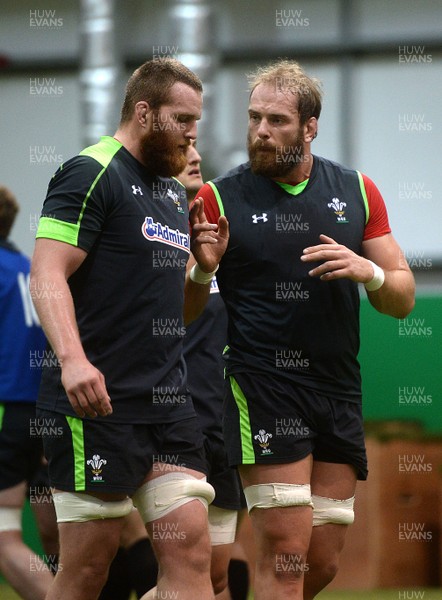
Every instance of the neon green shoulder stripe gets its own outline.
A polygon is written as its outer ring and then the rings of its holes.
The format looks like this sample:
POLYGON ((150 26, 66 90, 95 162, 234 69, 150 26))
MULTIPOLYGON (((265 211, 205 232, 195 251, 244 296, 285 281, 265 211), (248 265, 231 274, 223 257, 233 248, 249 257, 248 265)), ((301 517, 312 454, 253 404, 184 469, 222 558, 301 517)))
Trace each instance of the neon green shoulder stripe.
POLYGON ((103 136, 97 144, 88 147, 82 150, 79 154, 81 156, 88 156, 95 159, 98 162, 105 168, 108 166, 115 154, 119 151, 122 146, 122 144, 114 138, 109 136, 103 136))
POLYGON ((83 201, 77 223, 71 223, 48 217, 40 217, 36 238, 49 238, 68 243, 78 247, 78 240, 81 223, 86 207, 88 201, 96 185, 110 163, 112 159, 122 146, 122 144, 113 138, 108 136, 103 136, 98 144, 86 148, 79 153, 80 156, 87 156, 93 158, 103 167, 93 181, 83 201))
POLYGON ((210 180, 208 183, 212 189, 215 195, 218 205, 220 213, 220 215, 225 215, 223 203, 220 195, 218 190, 215 185, 210 180))
POLYGON ((85 491, 85 457, 84 442, 83 423, 82 419, 65 415, 67 421, 71 431, 72 437, 72 442, 74 457, 74 479, 75 491, 85 491))
POLYGON ((172 179, 174 179, 181 187, 185 187, 184 184, 175 177, 172 177, 172 179))
POLYGON ((369 206, 365 186, 362 175, 359 171, 356 171, 358 176, 361 193, 364 201, 366 217, 365 222, 365 224, 367 224, 370 214, 369 206))
POLYGON ((247 400, 245 397, 243 392, 234 377, 230 375, 230 383, 233 395, 238 408, 240 420, 240 429, 242 452, 242 464, 255 464, 255 455, 253 447, 250 419, 247 400))

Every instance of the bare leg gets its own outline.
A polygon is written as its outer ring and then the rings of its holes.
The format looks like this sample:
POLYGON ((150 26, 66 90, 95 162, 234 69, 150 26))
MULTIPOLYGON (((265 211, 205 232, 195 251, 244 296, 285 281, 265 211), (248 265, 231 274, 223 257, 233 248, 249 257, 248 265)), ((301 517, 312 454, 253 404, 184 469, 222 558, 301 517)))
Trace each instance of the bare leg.
MULTIPOLYGON (((290 506, 265 509, 253 508, 250 514, 255 538, 257 559, 255 573, 254 594, 255 600, 268 600, 270 589, 273 600, 303 600, 303 579, 312 526, 312 510, 310 506, 290 506)), ((310 456, 300 461, 288 464, 241 466, 240 471, 244 487, 267 482, 277 483, 306 484, 310 482, 312 460, 310 456)))
MULTIPOLYGON (((339 557, 343 547, 348 526, 336 524, 325 524, 313 528, 307 560, 308 569, 305 576, 304 591, 304 600, 311 600, 332 581, 338 571, 339 557)), ((356 475, 354 469, 350 465, 329 463, 314 461, 312 475, 312 493, 321 496, 334 499, 346 499, 354 496, 356 484, 356 475)))
MULTIPOLYGON (((53 580, 51 573, 45 563, 22 541, 22 534, 20 530, 0 531, 0 570, 8 582, 24 600, 43 600, 53 580)), ((27 483, 23 482, 18 485, 0 492, 0 506, 10 508, 23 508, 27 483)))

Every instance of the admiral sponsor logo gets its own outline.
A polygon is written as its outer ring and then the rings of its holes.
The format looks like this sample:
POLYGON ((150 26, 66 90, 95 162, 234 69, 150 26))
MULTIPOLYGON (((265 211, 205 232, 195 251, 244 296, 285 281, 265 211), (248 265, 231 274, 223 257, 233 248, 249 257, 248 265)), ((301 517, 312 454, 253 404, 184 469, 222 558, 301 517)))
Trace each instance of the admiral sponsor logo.
POLYGON ((142 225, 141 230, 143 235, 147 240, 161 243, 179 248, 185 252, 190 253, 190 236, 187 232, 186 235, 177 229, 173 230, 166 223, 166 225, 159 222, 154 222, 153 217, 146 217, 142 225))

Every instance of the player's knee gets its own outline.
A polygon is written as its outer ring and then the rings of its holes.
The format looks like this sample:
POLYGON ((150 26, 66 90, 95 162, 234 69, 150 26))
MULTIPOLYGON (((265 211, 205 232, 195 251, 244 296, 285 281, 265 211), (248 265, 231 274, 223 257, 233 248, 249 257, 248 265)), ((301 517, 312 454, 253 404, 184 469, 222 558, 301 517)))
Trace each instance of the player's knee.
POLYGON ((344 525, 351 525, 354 521, 354 496, 350 498, 342 500, 333 499, 313 494, 312 497, 313 507, 313 527, 329 524, 344 525))
POLYGON ((213 501, 215 494, 213 487, 207 482, 205 477, 198 479, 187 473, 179 472, 172 472, 149 481, 141 486, 135 493, 133 497, 133 501, 145 523, 151 522, 164 517, 173 511, 194 500, 198 500, 203 505, 207 511, 209 504, 213 501))
POLYGON ((221 568, 212 567, 211 576, 212 585, 213 589, 215 595, 222 593, 226 589, 228 585, 228 574, 227 569, 221 568))
POLYGON ((308 565, 306 561, 306 553, 302 552, 296 551, 296 546, 293 546, 289 552, 277 552, 274 556, 274 567, 275 577, 280 580, 295 581, 301 579, 305 574, 308 569, 308 565))

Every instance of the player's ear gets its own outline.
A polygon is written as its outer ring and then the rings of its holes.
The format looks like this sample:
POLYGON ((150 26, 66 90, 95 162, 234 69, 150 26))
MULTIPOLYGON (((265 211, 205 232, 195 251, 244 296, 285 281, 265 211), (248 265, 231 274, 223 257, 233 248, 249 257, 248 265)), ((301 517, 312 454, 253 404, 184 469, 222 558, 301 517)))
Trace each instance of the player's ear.
POLYGON ((148 102, 144 101, 140 101, 135 104, 134 113, 138 123, 143 127, 148 127, 151 118, 152 110, 148 102))
POLYGON ((314 117, 309 118, 303 127, 304 135, 304 143, 310 143, 316 138, 318 130, 318 120, 314 117))

